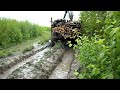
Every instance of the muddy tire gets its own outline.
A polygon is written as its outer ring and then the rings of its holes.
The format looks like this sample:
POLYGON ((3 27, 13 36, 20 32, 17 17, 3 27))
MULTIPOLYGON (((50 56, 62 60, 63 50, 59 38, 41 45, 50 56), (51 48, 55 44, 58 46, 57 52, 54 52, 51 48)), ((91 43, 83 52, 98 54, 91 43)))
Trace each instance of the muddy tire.
POLYGON ((56 41, 58 40, 54 38, 53 39, 52 37, 50 46, 53 47, 54 46, 56 41))
POLYGON ((52 48, 55 44, 55 42, 51 41, 50 47, 51 46, 52 48))

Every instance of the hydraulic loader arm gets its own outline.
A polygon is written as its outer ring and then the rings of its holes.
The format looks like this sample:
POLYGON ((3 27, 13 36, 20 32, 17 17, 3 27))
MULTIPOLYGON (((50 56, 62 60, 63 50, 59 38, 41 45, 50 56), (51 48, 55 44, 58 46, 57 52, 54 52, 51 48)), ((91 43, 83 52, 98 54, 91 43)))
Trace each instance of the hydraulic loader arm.
POLYGON ((65 11, 65 13, 63 18, 64 20, 68 12, 69 16, 70 21, 73 21, 73 12, 71 11, 65 11))
POLYGON ((65 13, 63 19, 65 19, 66 15, 68 12, 69 11, 65 11, 65 13))

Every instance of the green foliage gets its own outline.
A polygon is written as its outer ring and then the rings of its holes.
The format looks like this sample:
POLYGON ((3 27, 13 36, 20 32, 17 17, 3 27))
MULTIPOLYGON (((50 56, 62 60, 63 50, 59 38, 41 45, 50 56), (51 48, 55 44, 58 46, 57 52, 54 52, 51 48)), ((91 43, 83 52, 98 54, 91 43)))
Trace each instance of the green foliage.
MULTIPOLYGON (((0 18, 0 48, 6 48, 12 46, 14 44, 21 43, 21 42, 26 40, 28 39, 35 38, 39 36, 41 36, 41 37, 44 35, 41 34, 46 33, 50 33, 50 27, 38 26, 40 25, 33 24, 27 21, 19 21, 12 19, 0 18)), ((44 36, 45 38, 45 40, 48 39, 48 36, 44 36)))
MULTIPOLYGON (((43 32, 41 36, 41 38, 39 44, 43 44, 48 41, 51 37, 50 32, 46 30, 47 31, 41 31, 43 32)), ((49 30, 49 29, 48 28, 48 30, 49 30)))
MULTIPOLYGON (((118 11, 112 11, 106 12, 102 15, 103 14, 100 14, 100 17, 102 17, 105 19, 101 22, 100 20, 97 20, 97 23, 102 23, 99 25, 96 24, 94 19, 91 19, 94 17, 95 17, 93 12, 89 11, 90 12, 84 11, 86 12, 82 12, 81 20, 83 25, 82 27, 85 31, 83 32, 83 36, 82 36, 76 40, 78 44, 73 46, 75 47, 74 48, 78 54, 75 55, 76 59, 80 61, 80 65, 81 64, 83 68, 79 73, 78 77, 81 79, 92 79, 119 79, 120 77, 120 26, 120 12, 118 11), (88 32, 92 30, 93 31, 97 30, 97 34, 96 32, 92 32, 92 36, 90 39, 89 35, 91 34, 87 33, 88 32), (87 19, 91 20, 87 22, 86 19, 87 19), (103 15, 106 14, 105 18, 103 15), (86 16, 86 13, 89 13, 89 15, 87 14, 86 16), (90 17, 92 18, 90 19, 89 19, 90 17)), ((97 13, 99 13, 98 11, 97 13)))
POLYGON ((86 78, 102 78, 102 75, 105 74, 107 78, 107 76, 110 72, 111 74, 112 69, 111 64, 111 62, 109 58, 110 54, 109 56, 109 47, 104 45, 104 39, 102 39, 96 40, 98 39, 96 35, 92 40, 91 39, 90 41, 88 37, 84 36, 85 37, 81 38, 79 42, 81 43, 77 45, 76 44, 76 48, 79 48, 80 51, 77 51, 80 53, 77 57, 78 60, 80 60, 80 62, 84 67, 85 68, 81 71, 81 75, 83 75, 85 79, 86 78), (106 68, 109 68, 109 70, 106 70, 106 68))
POLYGON ((73 45, 72 43, 71 45, 71 41, 68 41, 67 43, 69 47, 72 47, 73 45))
POLYGON ((100 34, 103 32, 100 32, 100 29, 103 28, 101 27, 105 25, 104 21, 106 17, 106 11, 83 11, 81 12, 80 21, 82 25, 82 30, 83 28, 82 33, 89 35, 90 37, 94 35, 94 33, 100 34))

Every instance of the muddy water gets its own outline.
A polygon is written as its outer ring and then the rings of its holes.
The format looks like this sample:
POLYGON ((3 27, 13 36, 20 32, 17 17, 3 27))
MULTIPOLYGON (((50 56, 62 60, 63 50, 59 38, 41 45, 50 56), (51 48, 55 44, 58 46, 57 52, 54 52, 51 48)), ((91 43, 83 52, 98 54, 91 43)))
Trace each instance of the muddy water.
POLYGON ((65 51, 64 54, 63 59, 62 57, 62 62, 60 63, 59 64, 55 69, 49 78, 50 79, 67 79, 67 76, 70 70, 70 67, 73 59, 74 53, 75 52, 71 49, 69 49, 65 51))
MULTIPOLYGON (((46 52, 50 49, 48 48, 44 49, 43 51, 41 51, 27 59, 22 62, 19 63, 15 65, 9 69, 5 72, 3 72, 5 73, 0 76, 1 79, 6 79, 11 73, 17 69, 22 66, 24 67, 24 63, 25 64, 29 62, 34 61, 32 62, 33 64, 37 63, 44 54, 46 52)), ((29 69, 27 64, 25 69, 23 69, 24 74, 25 72, 26 73, 30 71, 31 69, 32 71, 32 67, 29 67, 29 69)), ((26 75, 27 74, 25 74, 25 75, 26 75)))

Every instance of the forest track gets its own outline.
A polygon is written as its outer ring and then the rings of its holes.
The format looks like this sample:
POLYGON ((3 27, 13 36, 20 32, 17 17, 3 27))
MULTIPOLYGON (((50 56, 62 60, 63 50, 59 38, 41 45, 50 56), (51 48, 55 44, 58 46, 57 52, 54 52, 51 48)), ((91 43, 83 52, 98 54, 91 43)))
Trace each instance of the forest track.
MULTIPOLYGON (((68 78, 68 74, 70 71, 71 65, 74 59, 74 51, 70 48, 59 48, 55 50, 54 48, 49 47, 49 44, 48 43, 43 46, 41 47, 38 46, 35 51, 36 51, 35 53, 30 55, 31 56, 25 56, 24 60, 22 60, 19 62, 15 63, 8 68, 3 70, 2 74, 0 75, 0 79, 66 79, 68 78)), ((3 69, 5 67, 4 65, 3 69)), ((29 51, 32 52, 34 51, 29 51)))

